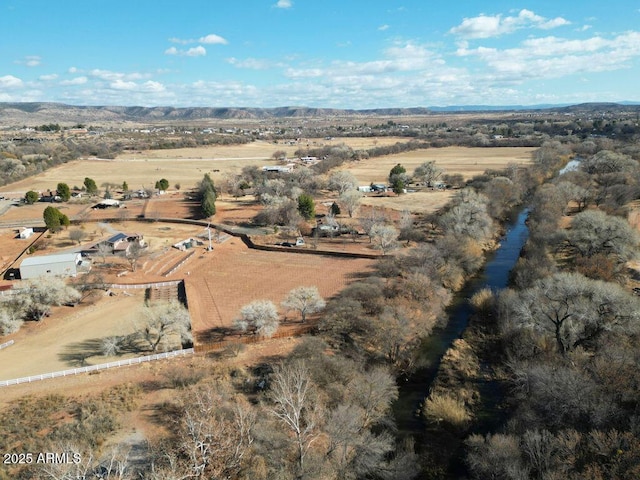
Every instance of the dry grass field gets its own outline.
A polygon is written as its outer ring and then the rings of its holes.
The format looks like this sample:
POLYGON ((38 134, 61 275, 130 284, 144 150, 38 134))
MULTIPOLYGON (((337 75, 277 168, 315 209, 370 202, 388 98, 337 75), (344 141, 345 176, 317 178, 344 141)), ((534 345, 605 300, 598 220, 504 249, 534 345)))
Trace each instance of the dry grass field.
POLYGON ((444 191, 424 191, 405 194, 400 196, 396 196, 392 194, 389 196, 365 196, 361 201, 361 205, 383 209, 387 209, 399 211, 407 210, 414 213, 428 213, 436 211, 445 206, 455 192, 455 190, 448 190, 444 191))
POLYGON ((467 179, 488 169, 501 169, 512 163, 526 166, 531 160, 531 153, 536 149, 528 147, 502 147, 481 148, 459 147, 447 147, 410 151, 408 152, 363 160, 345 167, 357 177, 364 186, 373 183, 385 183, 390 170, 398 163, 402 164, 410 175, 418 165, 428 161, 435 161, 437 165, 449 174, 460 173, 467 179))
MULTIPOLYGON (((437 165, 449 174, 460 173, 466 180, 489 169, 501 169, 510 164, 526 165, 530 163, 533 149, 528 147, 480 148, 456 147, 419 150, 362 160, 354 164, 349 164, 344 167, 356 176, 362 185, 367 185, 371 183, 387 183, 388 173, 396 164, 400 163, 407 169, 407 173, 412 174, 416 167, 427 161, 435 161, 437 165)), ((435 211, 443 207, 455 192, 449 191, 422 191, 399 196, 367 196, 360 202, 364 205, 395 210, 408 210, 418 213, 426 213, 435 211)))
POLYGON ((315 147, 327 144, 335 145, 343 143, 358 148, 371 148, 377 145, 393 144, 402 139, 391 137, 377 138, 357 138, 302 142, 298 145, 275 144, 271 142, 259 141, 241 145, 143 151, 124 153, 114 160, 104 160, 90 159, 73 161, 53 168, 31 178, 0 187, 0 193, 11 193, 21 197, 28 190, 42 191, 55 188, 58 183, 63 182, 72 187, 82 187, 84 178, 88 176, 95 180, 98 187, 107 182, 119 184, 126 181, 131 189, 153 187, 156 181, 165 177, 170 183, 172 189, 177 183, 184 189, 194 186, 206 173, 210 173, 215 182, 220 182, 226 173, 239 173, 243 167, 252 165, 261 166, 272 164, 271 155, 278 150, 284 150, 291 158, 295 150, 308 146, 315 147))

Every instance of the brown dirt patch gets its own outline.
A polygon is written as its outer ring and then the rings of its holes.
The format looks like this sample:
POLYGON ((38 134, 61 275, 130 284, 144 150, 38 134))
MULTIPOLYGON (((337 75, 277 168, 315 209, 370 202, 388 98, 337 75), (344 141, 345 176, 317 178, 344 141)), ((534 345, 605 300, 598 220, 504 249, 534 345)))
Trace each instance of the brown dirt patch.
POLYGON ((348 259, 280 252, 265 252, 248 249, 239 239, 234 238, 214 247, 214 251, 205 253, 193 261, 189 268, 190 273, 186 278, 187 295, 192 319, 192 328, 200 338, 214 330, 231 327, 241 307, 254 300, 263 299, 272 301, 278 305, 290 290, 300 285, 317 286, 322 296, 328 298, 334 295, 354 279, 354 274, 367 271, 372 267, 374 260, 364 259, 348 259))

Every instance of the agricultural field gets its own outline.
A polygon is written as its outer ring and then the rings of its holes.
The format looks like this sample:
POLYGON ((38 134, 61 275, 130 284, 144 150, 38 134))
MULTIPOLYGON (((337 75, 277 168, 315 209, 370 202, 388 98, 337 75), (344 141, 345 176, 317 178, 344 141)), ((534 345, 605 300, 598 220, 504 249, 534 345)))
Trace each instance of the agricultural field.
POLYGON ((0 187, 0 192, 19 197, 29 190, 42 191, 55 188, 59 182, 67 183, 71 187, 83 185, 84 178, 88 176, 95 180, 98 187, 105 183, 122 184, 125 180, 132 190, 153 186, 158 179, 165 178, 169 181, 172 189, 177 183, 183 188, 190 188, 200 181, 205 173, 209 173, 216 184, 221 181, 226 173, 239 173, 244 166, 263 166, 273 164, 270 158, 276 150, 285 150, 290 158, 299 148, 344 144, 357 148, 372 148, 377 145, 392 144, 402 140, 394 137, 383 137, 379 139, 373 137, 310 141, 294 145, 261 141, 240 145, 142 151, 124 153, 114 160, 98 159, 88 159, 72 161, 47 170, 33 177, 0 187))
POLYGON ((466 179, 482 173, 488 169, 501 169, 510 164, 525 165, 531 163, 531 154, 536 149, 528 147, 445 147, 410 151, 398 154, 362 160, 354 164, 349 164, 347 168, 352 173, 365 185, 372 183, 386 183, 390 170, 398 163, 402 164, 410 175, 421 164, 428 161, 435 161, 436 165, 449 174, 460 173, 466 179))
MULTIPOLYGON (((361 160, 355 164, 350 164, 344 167, 356 176, 362 186, 372 183, 386 183, 390 170, 398 163, 403 165, 406 169, 408 174, 412 174, 416 167, 427 161, 433 161, 448 174, 462 174, 464 178, 468 179, 489 169, 504 169, 508 164, 513 164, 525 166, 531 162, 531 155, 534 149, 527 147, 491 147, 487 148, 467 147, 448 147, 411 151, 398 154, 361 160)), ((379 208, 397 210, 407 210, 417 213, 427 213, 436 211, 446 205, 454 191, 419 191, 398 197, 392 196, 367 196, 362 200, 361 204, 379 208)))

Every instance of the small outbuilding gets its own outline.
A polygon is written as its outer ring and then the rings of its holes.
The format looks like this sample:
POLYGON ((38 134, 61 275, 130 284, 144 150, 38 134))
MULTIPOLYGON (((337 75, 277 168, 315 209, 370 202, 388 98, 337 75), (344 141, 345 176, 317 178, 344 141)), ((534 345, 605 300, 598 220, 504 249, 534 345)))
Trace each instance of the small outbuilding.
POLYGON ((26 279, 37 278, 43 276, 75 277, 79 273, 86 273, 90 271, 91 265, 89 261, 83 259, 81 253, 68 253, 66 254, 59 254, 27 257, 21 263, 19 268, 21 278, 26 279))
POLYGON ((120 203, 118 200, 112 199, 103 199, 97 204, 92 208, 97 209, 116 208, 120 208, 120 203))
POLYGON ((31 237, 34 233, 34 232, 33 228, 29 227, 21 227, 19 230, 19 238, 22 239, 27 239, 31 237))

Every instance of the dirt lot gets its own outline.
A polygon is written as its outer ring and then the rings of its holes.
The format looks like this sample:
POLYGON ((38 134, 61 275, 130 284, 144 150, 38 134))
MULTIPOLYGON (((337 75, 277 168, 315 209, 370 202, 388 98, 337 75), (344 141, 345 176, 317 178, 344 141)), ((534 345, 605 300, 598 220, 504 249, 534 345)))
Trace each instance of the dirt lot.
MULTIPOLYGON (((251 301, 261 299, 270 300, 278 305, 289 291, 298 286, 317 286, 322 296, 327 299, 340 291, 344 286, 354 279, 355 274, 368 271, 373 265, 374 260, 364 259, 346 259, 281 252, 267 252, 252 250, 245 247, 239 239, 233 238, 220 245, 216 245, 213 252, 207 252, 192 262, 189 268, 190 274, 186 276, 187 295, 192 316, 192 329, 200 334, 200 338, 211 329, 218 329, 231 326, 241 307, 251 301)), ((292 312, 289 317, 296 317, 292 312)))

